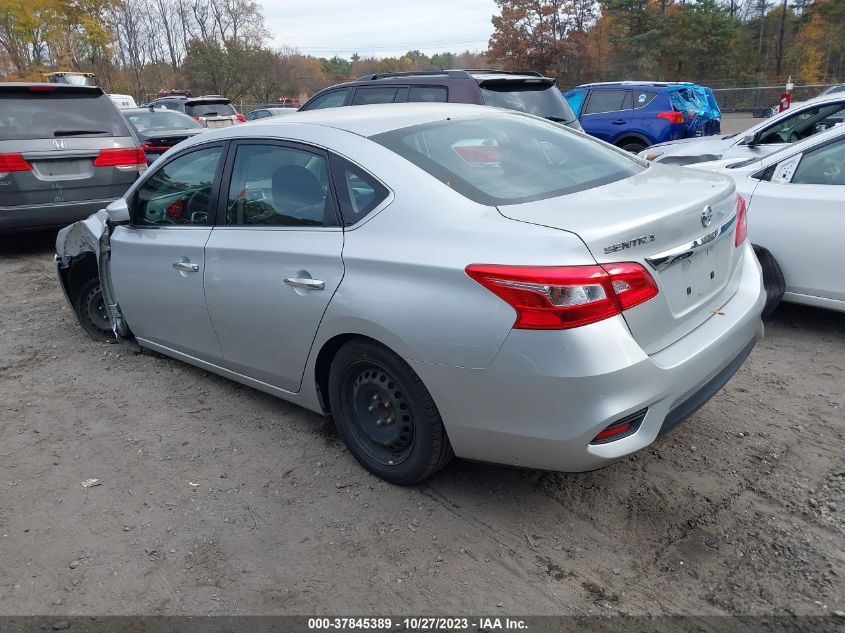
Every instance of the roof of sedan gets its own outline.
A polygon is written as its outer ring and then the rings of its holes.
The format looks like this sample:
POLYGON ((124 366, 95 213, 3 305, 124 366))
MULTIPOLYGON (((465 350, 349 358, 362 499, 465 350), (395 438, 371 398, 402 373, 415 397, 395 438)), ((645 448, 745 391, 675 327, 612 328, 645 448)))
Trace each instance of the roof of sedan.
POLYGON ((250 124, 246 130, 241 126, 226 128, 220 136, 231 136, 252 135, 258 127, 286 126, 293 124, 308 124, 335 128, 366 137, 393 130, 453 118, 458 118, 515 114, 514 112, 486 106, 463 104, 435 103, 404 103, 402 104, 381 104, 341 107, 293 113, 287 116, 262 119, 250 124))

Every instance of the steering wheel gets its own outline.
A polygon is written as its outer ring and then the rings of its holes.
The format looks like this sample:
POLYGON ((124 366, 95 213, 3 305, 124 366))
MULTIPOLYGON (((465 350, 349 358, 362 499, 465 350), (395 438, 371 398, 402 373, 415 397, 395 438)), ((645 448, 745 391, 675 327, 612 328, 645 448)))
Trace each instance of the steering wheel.
POLYGON ((796 132, 792 131, 791 130, 788 135, 786 142, 790 143, 794 143, 799 141, 801 138, 796 132))
POLYGON ((189 196, 186 206, 186 211, 187 219, 192 223, 191 219, 194 213, 203 213, 207 214, 209 209, 210 197, 208 192, 201 188, 189 196))

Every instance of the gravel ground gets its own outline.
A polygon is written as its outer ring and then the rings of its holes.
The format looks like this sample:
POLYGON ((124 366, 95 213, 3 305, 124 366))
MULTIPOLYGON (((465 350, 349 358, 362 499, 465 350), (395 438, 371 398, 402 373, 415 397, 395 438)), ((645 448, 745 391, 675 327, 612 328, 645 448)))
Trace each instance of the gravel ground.
POLYGON ((767 325, 767 334, 735 378, 704 408, 653 447, 599 472, 576 474, 530 471, 457 461, 423 485, 403 489, 384 483, 361 470, 337 439, 330 421, 264 394, 153 353, 136 356, 115 345, 95 343, 84 335, 60 294, 52 265, 52 235, 30 235, 0 240, 0 614, 310 614, 314 613, 705 614, 825 614, 845 609, 845 324, 842 314, 783 305, 767 325), (96 487, 81 486, 89 477, 101 480, 96 487))

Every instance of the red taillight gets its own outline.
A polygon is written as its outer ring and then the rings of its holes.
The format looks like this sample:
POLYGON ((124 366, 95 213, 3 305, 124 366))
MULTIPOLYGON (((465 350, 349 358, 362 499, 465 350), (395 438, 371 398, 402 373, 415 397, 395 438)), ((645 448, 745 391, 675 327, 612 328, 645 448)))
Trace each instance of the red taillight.
POLYGON ((741 195, 737 194, 736 199, 736 211, 737 209, 736 221, 735 246, 739 246, 743 243, 747 236, 747 206, 745 200, 741 195))
POLYGON ((28 90, 32 92, 43 92, 54 91, 58 89, 54 86, 46 85, 33 85, 28 87, 28 90))
POLYGON ((466 274, 508 303, 517 313, 514 329, 568 329, 582 326, 609 318, 658 295, 658 289, 651 275, 639 264, 630 262, 600 266, 545 267, 486 265, 473 264, 466 268, 466 274))
POLYGON ((0 154, 0 173, 27 171, 32 171, 32 165, 19 153, 8 153, 6 154, 0 154))
POLYGON ((153 145, 150 141, 146 141, 142 143, 141 148, 146 152, 161 153, 165 152, 171 148, 164 146, 159 146, 153 145))
POLYGON ((239 113, 235 115, 237 120, 243 123, 247 121, 246 120, 245 115, 239 113))
POLYGON ((113 148, 100 150, 98 155, 93 164, 96 167, 133 167, 141 165, 146 166, 147 162, 144 150, 140 147, 132 148, 113 148))
POLYGON ((683 113, 675 111, 664 111, 657 114, 657 118, 665 119, 674 124, 679 124, 684 123, 685 119, 683 113))

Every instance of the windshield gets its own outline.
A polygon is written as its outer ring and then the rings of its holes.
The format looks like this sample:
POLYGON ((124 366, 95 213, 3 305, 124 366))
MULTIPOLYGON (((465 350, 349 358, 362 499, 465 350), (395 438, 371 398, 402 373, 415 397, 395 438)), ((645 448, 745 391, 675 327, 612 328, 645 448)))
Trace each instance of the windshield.
POLYGON ((185 108, 186 113, 192 116, 219 116, 226 117, 236 115, 236 110, 230 103, 226 102, 210 103, 205 102, 201 103, 188 103, 185 108))
POLYGON ((480 85, 485 105, 519 111, 561 122, 571 122, 576 118, 566 101, 554 85, 550 85, 546 83, 526 83, 510 81, 494 82, 487 81, 480 85))
POLYGON ((562 126, 527 117, 509 115, 443 121, 404 128, 376 135, 371 139, 403 157, 471 200, 488 205, 506 205, 554 197, 595 187, 629 177, 646 168, 636 159, 562 126))
POLYGON ((125 115, 133 127, 139 132, 158 131, 189 129, 204 129, 203 126, 191 118, 172 111, 165 111, 161 112, 146 112, 129 114, 125 115))
POLYGON ((70 90, 46 90, 30 91, 25 89, 18 91, 0 91, 0 141, 66 137, 105 136, 132 136, 127 125, 108 96, 99 91, 89 90, 74 92, 70 90))

